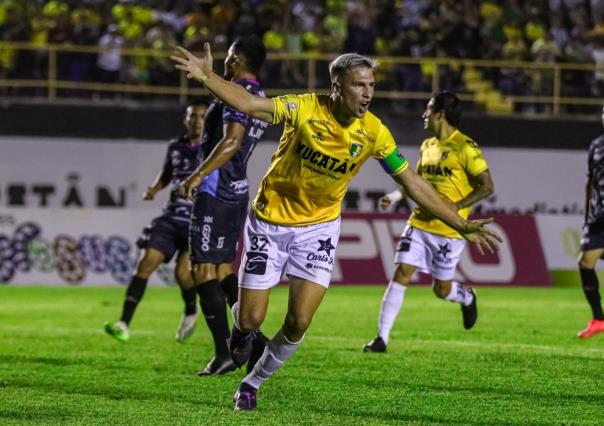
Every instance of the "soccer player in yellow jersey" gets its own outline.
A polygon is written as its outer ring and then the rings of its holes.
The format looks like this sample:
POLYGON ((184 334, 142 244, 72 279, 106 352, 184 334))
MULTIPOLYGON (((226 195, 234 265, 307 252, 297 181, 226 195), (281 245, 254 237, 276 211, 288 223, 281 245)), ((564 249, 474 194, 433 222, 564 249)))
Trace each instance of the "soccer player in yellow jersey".
POLYGON ((260 385, 276 372, 296 351, 329 285, 339 235, 341 202, 346 192, 348 183, 367 159, 376 158, 397 183, 405 188, 406 193, 429 213, 442 220, 481 249, 496 249, 499 237, 485 226, 490 220, 467 221, 458 215, 452 204, 438 195, 431 185, 408 167, 405 157, 398 153, 396 144, 388 128, 368 110, 374 93, 374 62, 357 54, 343 54, 330 63, 331 93, 326 95, 308 94, 265 98, 252 95, 239 86, 226 81, 213 72, 210 48, 206 43, 203 57, 197 57, 179 47, 180 55, 172 57, 178 69, 185 71, 188 77, 199 81, 220 100, 243 113, 271 123, 284 123, 284 131, 269 168, 260 185, 259 192, 252 204, 244 229, 244 253, 240 270, 239 289, 239 303, 233 309, 234 326, 230 342, 231 355, 235 364, 242 365, 249 355, 253 331, 260 326, 266 315, 270 289, 286 274, 290 280, 288 309, 283 325, 267 345, 263 354, 250 373, 244 378, 235 395, 235 410, 251 410, 256 408, 256 394, 260 385))
MULTIPOLYGON (((383 297, 378 323, 378 336, 364 346, 364 352, 385 352, 393 324, 402 306, 405 292, 416 269, 432 275, 434 293, 441 299, 461 304, 464 328, 471 329, 477 320, 476 296, 473 289, 465 287, 453 280, 456 266, 465 244, 464 236, 419 206, 414 210, 400 239, 395 257, 396 269, 383 297)), ((494 189, 488 166, 477 143, 457 129, 461 114, 460 100, 452 93, 444 91, 431 98, 423 115, 425 129, 435 135, 422 143, 417 168, 418 174, 431 183, 438 193, 453 203, 463 218, 467 218, 474 203, 491 195, 494 189)), ((402 188, 381 198, 380 203, 384 208, 403 197, 406 189, 402 188)))

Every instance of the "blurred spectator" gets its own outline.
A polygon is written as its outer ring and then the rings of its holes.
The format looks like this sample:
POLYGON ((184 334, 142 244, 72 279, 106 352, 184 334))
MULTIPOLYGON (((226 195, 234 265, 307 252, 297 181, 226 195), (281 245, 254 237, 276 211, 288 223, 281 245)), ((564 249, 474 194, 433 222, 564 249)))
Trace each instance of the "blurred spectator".
POLYGON ((373 17, 371 11, 359 6, 350 12, 348 20, 347 37, 344 43, 344 52, 354 52, 363 55, 375 55, 375 43, 377 36, 376 30, 373 24, 373 17))
POLYGON ((562 17, 558 14, 551 15, 551 22, 549 32, 552 36, 560 51, 564 51, 564 49, 569 40, 569 34, 563 23, 562 17))
POLYGON ((117 83, 120 77, 120 72, 122 65, 122 49, 126 41, 119 32, 117 24, 112 24, 107 27, 107 31, 100 37, 98 45, 102 50, 98 53, 96 65, 96 72, 98 81, 102 83, 117 83))
POLYGON ((172 62, 169 58, 169 54, 174 50, 177 45, 177 41, 172 33, 168 24, 164 22, 159 22, 148 30, 145 39, 145 45, 149 47, 153 52, 149 62, 149 83, 157 85, 177 85, 179 80, 179 75, 175 70, 172 62))
POLYGON ((594 37, 592 56, 593 60, 597 66, 594 74, 593 95, 600 97, 604 96, 604 37, 594 37))

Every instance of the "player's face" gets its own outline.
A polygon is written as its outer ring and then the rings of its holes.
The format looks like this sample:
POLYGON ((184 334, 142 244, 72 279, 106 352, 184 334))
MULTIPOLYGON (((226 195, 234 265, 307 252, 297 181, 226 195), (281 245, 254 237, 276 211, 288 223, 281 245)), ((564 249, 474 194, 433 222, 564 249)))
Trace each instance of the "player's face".
POLYGON ((189 106, 186 111, 184 122, 188 135, 190 140, 194 140, 199 138, 203 132, 204 124, 204 119, 206 114, 207 108, 204 106, 189 106))
POLYGON ((334 85, 334 89, 339 96, 346 114, 357 118, 361 118, 365 115, 369 108, 370 103, 374 95, 374 90, 375 82, 373 70, 371 68, 359 66, 346 70, 334 85))
POLYGON ((437 133, 439 122, 442 117, 442 113, 434 113, 434 105, 435 101, 432 97, 428 103, 422 117, 424 121, 424 129, 433 133, 437 133))
POLYGON ((237 55, 235 51, 234 45, 231 45, 228 50, 227 55, 224 62, 224 79, 229 80, 233 78, 234 70, 234 66, 238 59, 237 55))

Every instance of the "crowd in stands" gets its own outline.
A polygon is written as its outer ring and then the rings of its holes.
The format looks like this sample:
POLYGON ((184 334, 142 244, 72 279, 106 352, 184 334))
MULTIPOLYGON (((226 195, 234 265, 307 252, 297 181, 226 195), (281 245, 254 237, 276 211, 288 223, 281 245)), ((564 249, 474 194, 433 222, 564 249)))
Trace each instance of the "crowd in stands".
MULTIPOLYGON (((58 78, 73 81, 89 81, 171 85, 177 84, 179 76, 173 69, 171 61, 163 55, 135 56, 123 55, 123 48, 147 48, 157 52, 170 51, 178 44, 198 52, 205 41, 210 42, 214 52, 226 51, 229 44, 237 35, 254 33, 261 37, 268 51, 295 54, 308 52, 334 54, 351 51, 381 57, 389 56, 455 58, 498 59, 551 63, 555 62, 594 63, 603 66, 602 70, 587 74, 583 71, 563 73, 563 85, 566 96, 604 96, 604 90, 604 0, 252 0, 0 0, 0 41, 29 42, 37 46, 52 44, 103 47, 102 54, 64 53, 58 60, 58 78)), ((519 68, 504 68, 490 72, 490 77, 504 94, 550 95, 554 77, 551 72, 519 68)), ((48 70, 46 49, 22 51, 0 45, 0 78, 44 78, 48 70)), ((435 67, 430 64, 394 65, 382 60, 382 69, 377 77, 389 88, 407 91, 428 91, 435 67)), ((303 61, 270 61, 266 64, 265 75, 270 82, 279 81, 279 87, 305 87, 307 77, 303 61)), ((441 88, 460 90, 459 72, 442 67, 441 88)))

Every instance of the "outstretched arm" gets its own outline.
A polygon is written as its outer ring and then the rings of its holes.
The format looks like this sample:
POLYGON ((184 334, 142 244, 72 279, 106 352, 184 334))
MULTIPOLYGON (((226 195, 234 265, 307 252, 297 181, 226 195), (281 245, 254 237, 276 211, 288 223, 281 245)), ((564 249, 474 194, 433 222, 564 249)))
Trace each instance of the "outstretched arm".
POLYGON ((395 181, 404 188, 405 193, 424 209, 449 226, 457 231, 467 240, 477 245, 478 250, 482 253, 484 248, 491 252, 495 251, 497 247, 497 241, 502 241, 500 236, 495 233, 484 226, 492 221, 492 219, 485 219, 469 221, 464 220, 457 212, 457 207, 451 202, 443 197, 425 180, 409 167, 407 167, 401 172, 392 176, 395 181))
POLYGON ((274 108, 274 103, 272 99, 253 95, 239 85, 225 80, 212 71, 212 57, 209 43, 204 43, 204 53, 201 57, 197 57, 182 47, 177 47, 180 55, 170 57, 175 63, 175 68, 186 72, 189 79, 194 79, 205 85, 206 88, 216 97, 229 106, 243 113, 254 117, 263 121, 271 123, 273 118, 274 108))
POLYGON ((143 194, 143 200, 147 201, 154 200, 155 195, 160 191, 166 187, 169 183, 172 177, 172 169, 171 162, 167 154, 162 170, 157 174, 152 184, 149 186, 147 188, 143 194))

